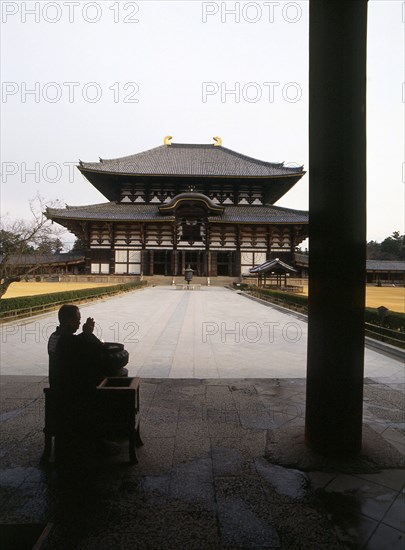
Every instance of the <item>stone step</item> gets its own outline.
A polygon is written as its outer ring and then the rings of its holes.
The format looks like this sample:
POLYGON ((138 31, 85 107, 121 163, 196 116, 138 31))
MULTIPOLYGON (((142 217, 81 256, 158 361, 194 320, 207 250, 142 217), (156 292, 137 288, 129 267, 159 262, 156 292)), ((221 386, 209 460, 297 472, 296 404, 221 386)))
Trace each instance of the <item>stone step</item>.
POLYGON ((210 285, 213 286, 230 286, 235 282, 240 282, 240 278, 238 277, 233 277, 219 276, 217 277, 211 277, 210 280, 210 285))
MULTIPOLYGON (((233 282, 239 282, 239 277, 224 277, 226 276, 210 277, 211 278, 194 276, 192 280, 192 284, 198 284, 202 286, 223 286, 232 285, 233 282)), ((183 276, 171 277, 173 276, 154 275, 156 276, 144 276, 143 280, 148 282, 148 284, 153 285, 162 285, 169 286, 173 284, 183 284, 186 282, 183 276)))

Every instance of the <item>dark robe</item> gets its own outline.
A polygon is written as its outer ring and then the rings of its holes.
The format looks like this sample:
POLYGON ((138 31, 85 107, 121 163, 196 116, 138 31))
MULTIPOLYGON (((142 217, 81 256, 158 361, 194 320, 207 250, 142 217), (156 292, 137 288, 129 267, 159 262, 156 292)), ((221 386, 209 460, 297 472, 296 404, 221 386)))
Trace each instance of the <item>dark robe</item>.
POLYGON ((56 331, 51 335, 48 342, 49 364, 49 381, 55 405, 54 409, 57 416, 57 423, 60 428, 60 435, 69 440, 82 438, 96 432, 97 418, 95 407, 95 401, 96 387, 103 377, 102 356, 102 343, 94 334, 85 332, 78 335, 71 334, 58 327, 56 331))

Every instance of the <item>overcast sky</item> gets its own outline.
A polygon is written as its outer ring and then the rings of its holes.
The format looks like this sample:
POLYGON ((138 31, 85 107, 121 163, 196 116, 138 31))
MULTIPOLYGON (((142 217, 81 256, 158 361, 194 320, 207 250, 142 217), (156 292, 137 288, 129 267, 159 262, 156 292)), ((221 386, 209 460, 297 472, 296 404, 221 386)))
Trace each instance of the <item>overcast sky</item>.
MULTIPOLYGON (((80 159, 87 161, 124 156, 162 145, 164 135, 172 135, 175 143, 213 143, 212 136, 221 136, 224 146, 261 160, 308 165, 308 2, 208 2, 192 1, 130 2, 97 1, 1 2, 2 34, 1 211, 12 218, 29 216, 28 201, 38 192, 48 200, 60 199, 64 203, 75 205, 98 203, 106 200, 73 166, 80 159)), ((369 4, 368 61, 368 239, 381 240, 396 230, 404 231, 404 42, 404 2, 370 0, 369 4)), ((308 179, 308 174, 276 204, 299 209, 308 209, 308 179)))

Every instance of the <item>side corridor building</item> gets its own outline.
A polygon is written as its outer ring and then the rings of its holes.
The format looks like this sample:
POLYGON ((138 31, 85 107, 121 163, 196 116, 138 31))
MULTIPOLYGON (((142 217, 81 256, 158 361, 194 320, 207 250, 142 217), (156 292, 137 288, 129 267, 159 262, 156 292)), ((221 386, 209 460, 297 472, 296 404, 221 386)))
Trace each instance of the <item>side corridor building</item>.
POLYGON ((105 196, 108 201, 99 204, 80 206, 67 206, 63 209, 47 208, 47 217, 65 227, 86 243, 85 272, 90 274, 112 274, 181 276, 189 263, 197 276, 240 276, 254 266, 276 257, 293 266, 296 247, 308 236, 308 212, 275 206, 276 202, 297 183, 305 173, 302 167, 289 167, 281 163, 261 161, 223 147, 220 138, 214 138, 215 144, 187 144, 173 143, 168 135, 161 146, 129 156, 96 162, 80 162, 78 168, 91 184, 105 196))

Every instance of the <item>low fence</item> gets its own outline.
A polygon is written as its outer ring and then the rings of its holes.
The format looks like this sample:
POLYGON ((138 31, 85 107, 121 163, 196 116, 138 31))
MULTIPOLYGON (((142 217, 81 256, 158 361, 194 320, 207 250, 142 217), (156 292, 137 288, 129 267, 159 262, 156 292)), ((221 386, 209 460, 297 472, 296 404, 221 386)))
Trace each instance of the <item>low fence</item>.
MULTIPOLYGON (((365 321, 365 335, 369 337, 405 350, 405 326, 404 321, 405 315, 396 313, 393 313, 392 316, 395 321, 394 328, 390 328, 365 321)), ((300 313, 308 314, 307 296, 292 294, 283 294, 282 292, 250 287, 245 289, 248 294, 261 299, 300 313)), ((373 320, 378 316, 378 312, 368 307, 365 311, 366 319, 373 320)))
POLYGON ((266 284, 258 288, 260 288, 274 290, 284 292, 299 293, 303 293, 304 291, 304 287, 299 285, 288 284, 283 286, 268 284, 266 284))
MULTIPOLYGON (((308 278, 302 277, 303 278, 297 277, 289 277, 287 280, 287 284, 293 286, 304 287, 308 287, 308 278)), ((242 283, 248 284, 250 286, 254 285, 253 286, 257 285, 257 276, 249 275, 244 274, 246 275, 242 275, 242 283)), ((270 283, 270 277, 268 277, 266 285, 270 283)))
POLYGON ((289 309, 306 314, 308 309, 307 306, 307 296, 297 293, 291 293, 285 292, 279 289, 255 288, 250 287, 246 289, 249 294, 256 297, 272 303, 278 304, 289 309))
POLYGON ((130 275, 85 275, 57 275, 59 282, 97 283, 108 283, 115 284, 135 282, 141 282, 141 276, 137 275, 132 276, 130 275))
POLYGON ((67 303, 72 303, 79 304, 101 299, 115 295, 136 290, 147 285, 147 282, 137 282, 133 283, 128 283, 114 287, 107 287, 84 289, 59 293, 38 295, 37 296, 25 297, 25 302, 33 301, 31 305, 11 309, 6 308, 12 302, 19 299, 13 298, 0 300, 0 322, 11 321, 52 311, 67 303), (40 302, 42 297, 42 303, 35 303, 40 302))
POLYGON ((397 330, 390 329, 379 325, 375 325, 365 322, 365 334, 369 337, 394 346, 405 350, 405 333, 397 330))

